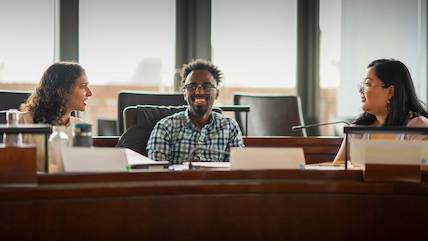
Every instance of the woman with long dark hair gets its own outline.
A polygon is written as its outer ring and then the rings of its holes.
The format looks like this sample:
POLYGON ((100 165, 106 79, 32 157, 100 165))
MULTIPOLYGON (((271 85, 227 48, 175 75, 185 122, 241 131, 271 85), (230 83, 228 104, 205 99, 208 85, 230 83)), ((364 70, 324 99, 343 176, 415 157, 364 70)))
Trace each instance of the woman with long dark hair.
MULTIPOLYGON (((22 104, 20 110, 23 112, 20 117, 20 123, 40 123, 66 126, 66 131, 71 137, 71 128, 75 123, 82 122, 79 118, 71 116, 72 111, 84 111, 87 105, 86 100, 93 94, 88 86, 88 80, 84 69, 79 64, 70 62, 60 62, 52 65, 45 71, 37 87, 24 104, 22 104)), ((37 166, 39 171, 43 171, 44 149, 43 140, 40 136, 32 135, 24 135, 24 142, 29 143, 33 143, 37 145, 37 166)))
MULTIPOLYGON (((396 126, 419 127, 428 127, 428 115, 424 105, 417 97, 413 82, 409 70, 402 62, 392 59, 379 59, 371 62, 367 68, 366 75, 360 84, 359 89, 361 100, 363 113, 352 123, 356 125, 377 126, 396 126)), ((344 140, 334 161, 334 164, 344 163, 344 140)), ((368 138, 371 136, 364 135, 368 138)))

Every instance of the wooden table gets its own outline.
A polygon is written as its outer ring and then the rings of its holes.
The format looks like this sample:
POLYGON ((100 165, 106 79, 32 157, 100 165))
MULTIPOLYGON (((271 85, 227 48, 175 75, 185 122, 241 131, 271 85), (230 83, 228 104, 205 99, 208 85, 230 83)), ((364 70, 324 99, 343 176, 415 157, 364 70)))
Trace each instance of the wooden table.
POLYGON ((38 175, 38 184, 0 186, 0 240, 426 240, 426 232, 428 225, 428 175, 424 171, 422 182, 417 184, 395 183, 367 183, 363 181, 361 171, 276 170, 252 171, 228 171, 197 170, 192 171, 129 173, 38 175))

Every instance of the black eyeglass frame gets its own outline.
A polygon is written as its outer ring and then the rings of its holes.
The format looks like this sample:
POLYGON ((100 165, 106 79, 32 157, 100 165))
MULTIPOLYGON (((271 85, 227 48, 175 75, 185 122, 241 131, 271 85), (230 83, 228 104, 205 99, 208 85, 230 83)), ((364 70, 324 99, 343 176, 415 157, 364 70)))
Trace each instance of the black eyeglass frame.
POLYGON ((190 92, 195 92, 200 86, 204 92, 210 92, 218 87, 210 83, 197 84, 195 83, 190 83, 185 85, 184 84, 183 89, 184 89, 190 92))

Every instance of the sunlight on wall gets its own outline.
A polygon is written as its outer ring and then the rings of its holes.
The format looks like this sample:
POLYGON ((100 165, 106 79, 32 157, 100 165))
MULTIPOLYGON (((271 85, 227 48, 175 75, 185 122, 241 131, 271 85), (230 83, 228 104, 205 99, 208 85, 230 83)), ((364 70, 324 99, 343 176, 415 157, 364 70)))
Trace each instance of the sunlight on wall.
POLYGON ((241 1, 215 0, 212 4, 212 59, 225 73, 225 80, 223 84, 227 86, 268 87, 294 88, 296 83, 297 15, 297 0, 261 0, 241 1))
POLYGON ((0 28, 1 32, 0 36, 0 83, 14 82, 25 83, 34 83, 38 82, 46 68, 50 66, 54 60, 54 0, 38 0, 36 5, 33 0, 18 0, 14 1, 6 0, 0 0, 0 28))
POLYGON ((87 0, 80 1, 79 12, 79 32, 80 62, 87 71, 92 84, 101 85, 115 84, 130 85, 173 85, 175 66, 175 0, 162 0, 156 1, 146 0, 142 1, 128 0, 119 1, 109 0, 87 0))

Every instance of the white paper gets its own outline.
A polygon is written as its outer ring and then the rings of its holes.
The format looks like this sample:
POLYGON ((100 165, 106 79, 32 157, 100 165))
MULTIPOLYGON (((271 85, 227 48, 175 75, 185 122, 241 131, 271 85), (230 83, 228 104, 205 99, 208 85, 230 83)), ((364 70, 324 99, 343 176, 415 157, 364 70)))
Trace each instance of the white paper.
POLYGON ((330 165, 332 166, 321 165, 323 166, 319 165, 312 164, 310 165, 305 165, 305 169, 310 170, 344 170, 344 167, 342 166, 336 166, 330 165))
POLYGON ((302 148, 278 148, 270 147, 266 148, 262 147, 246 147, 244 148, 231 148, 231 154, 230 158, 231 164, 231 169, 234 170, 238 169, 241 170, 269 169, 304 169, 305 165, 305 160, 303 150, 302 148))
MULTIPOLYGON (((229 169, 230 167, 230 162, 220 162, 208 161, 206 162, 192 162, 192 166, 196 168, 214 168, 229 169)), ((185 162, 184 164, 188 166, 189 162, 185 162)))
MULTIPOLYGON (((127 158, 128 164, 132 165, 139 164, 154 164, 159 163, 153 160, 148 158, 149 157, 144 156, 139 153, 127 148, 124 148, 127 158)), ((122 147, 121 149, 123 149, 122 147)))

